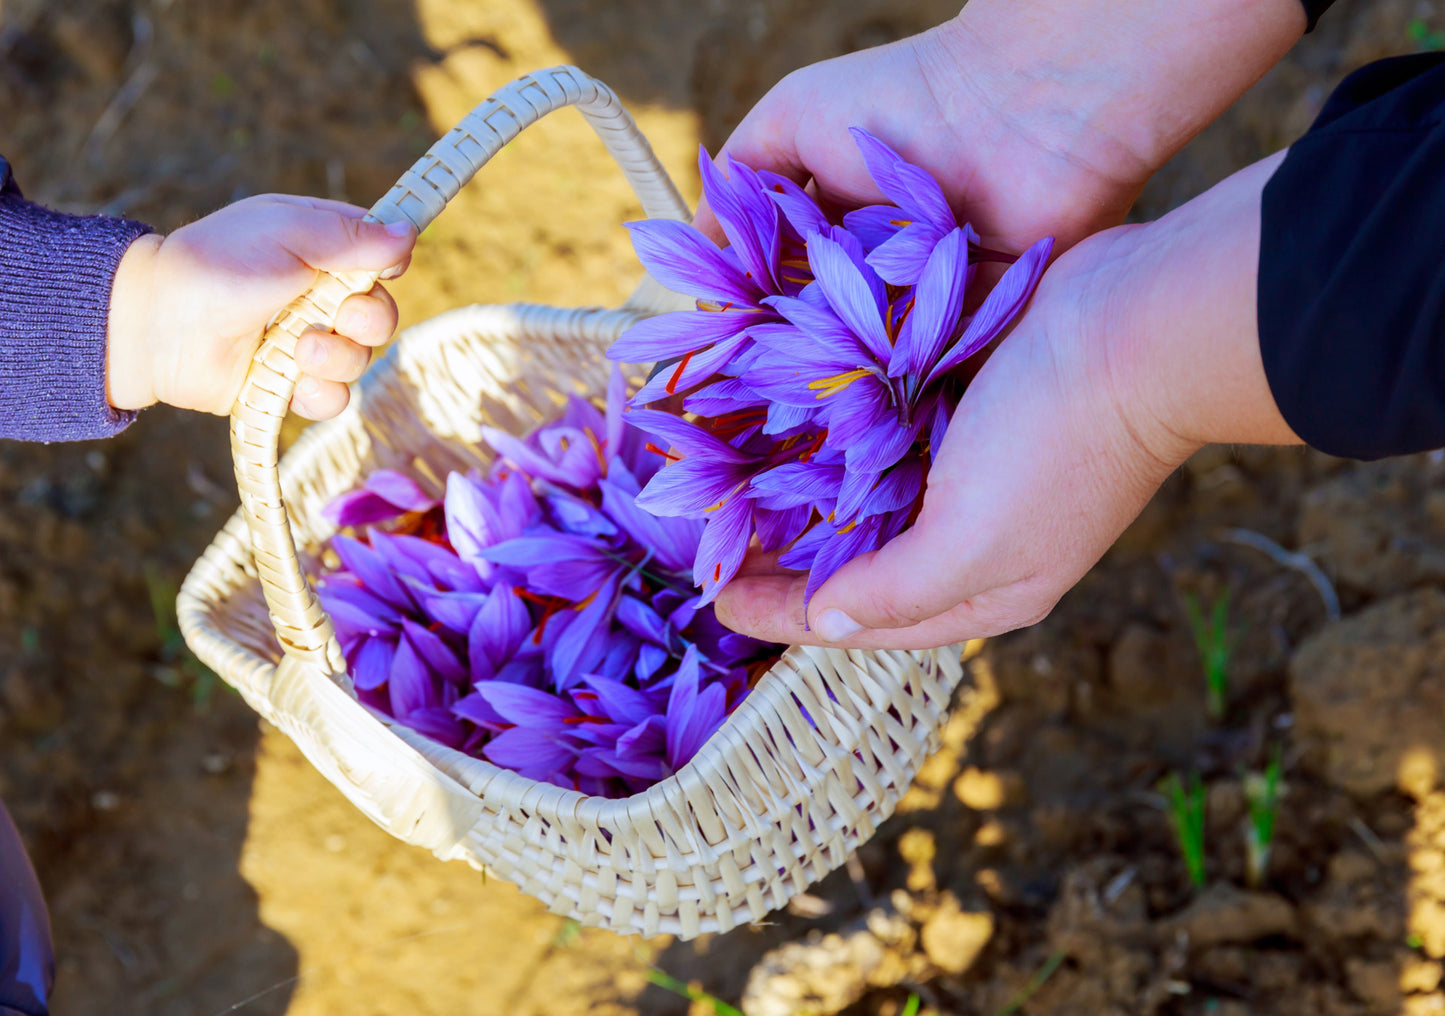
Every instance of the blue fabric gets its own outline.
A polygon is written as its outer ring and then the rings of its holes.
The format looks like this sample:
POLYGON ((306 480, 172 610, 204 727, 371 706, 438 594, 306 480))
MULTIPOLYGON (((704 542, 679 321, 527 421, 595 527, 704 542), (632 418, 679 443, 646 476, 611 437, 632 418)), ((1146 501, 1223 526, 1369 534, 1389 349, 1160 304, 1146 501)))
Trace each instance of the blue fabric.
POLYGON ((0 437, 36 441, 81 440, 113 436, 130 423, 136 414, 112 409, 106 397, 106 343, 111 290, 120 260, 133 241, 151 230, 142 223, 101 216, 73 216, 54 212, 25 201, 13 179, 8 163, 0 158, 0 437))
POLYGON ((46 1016, 54 977, 54 961, 48 914, 38 881, 13 821, 0 803, 0 1016, 46 1016))

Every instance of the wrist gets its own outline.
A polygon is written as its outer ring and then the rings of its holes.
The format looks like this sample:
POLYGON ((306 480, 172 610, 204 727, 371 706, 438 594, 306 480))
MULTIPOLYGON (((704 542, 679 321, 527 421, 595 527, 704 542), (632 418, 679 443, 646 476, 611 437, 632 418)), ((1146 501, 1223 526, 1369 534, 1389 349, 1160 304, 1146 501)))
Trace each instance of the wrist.
POLYGON ((1109 307, 1103 339, 1116 374, 1120 404, 1133 408, 1133 425, 1169 455, 1188 454, 1207 443, 1300 444, 1278 410, 1262 364, 1256 311, 1257 305, 1261 190, 1281 159, 1282 153, 1241 171, 1156 222, 1111 231, 1123 235, 1095 296, 1109 307))
POLYGON ((993 94, 981 96, 1037 144, 1065 154, 1104 176, 1141 184, 1274 65, 1303 34, 1306 20, 1299 0, 1148 0, 1124 5, 1107 0, 971 0, 956 17, 938 30, 937 43, 950 51, 957 67, 968 67, 970 76, 982 75, 993 94))
POLYGON ((151 233, 134 241, 123 256, 118 266, 112 288, 107 324, 106 393, 112 407, 122 410, 136 410, 148 407, 157 401, 150 366, 151 323, 155 289, 155 268, 163 237, 151 233))

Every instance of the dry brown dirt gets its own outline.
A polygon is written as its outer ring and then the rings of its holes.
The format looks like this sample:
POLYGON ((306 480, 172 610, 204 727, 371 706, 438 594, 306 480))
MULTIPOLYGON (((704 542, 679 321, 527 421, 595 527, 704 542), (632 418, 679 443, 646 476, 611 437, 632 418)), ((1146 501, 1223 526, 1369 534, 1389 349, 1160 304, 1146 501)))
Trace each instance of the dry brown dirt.
MULTIPOLYGON (((577 931, 513 889, 390 840, 369 824, 233 695, 187 665, 150 594, 164 600, 234 506, 223 422, 154 409, 116 442, 73 447, 0 446, 0 792, 23 829, 52 902, 60 967, 56 1015, 676 1014, 711 1010, 648 983, 649 963, 757 1016, 838 1013, 892 1016, 916 993, 927 1013, 1408 1015, 1445 1010, 1445 792, 1440 788, 1445 467, 1435 455, 1364 467, 1305 453, 1209 448, 1173 478, 1111 554, 1044 624, 983 647, 940 751, 894 818, 856 859, 770 923, 685 945, 577 931), (1238 637, 1228 715, 1210 722, 1182 601, 1228 590, 1238 637), (1155 791, 1161 775, 1197 769, 1207 783, 1208 890, 1191 892, 1155 791), (1256 889, 1245 885, 1242 770, 1258 770, 1278 746, 1287 784, 1268 878, 1256 889), (1331 624, 1315 588, 1297 571, 1223 536, 1243 527, 1317 559, 1337 587, 1346 620, 1331 624)), ((617 87, 687 194, 696 196, 696 144, 715 145, 769 84, 796 65, 912 33, 952 13, 947 2, 712 0, 0 0, 0 145, 31 197, 71 210, 121 212, 169 229, 243 195, 278 189, 369 202, 466 109, 513 75, 573 61, 617 87)), ((639 212, 594 139, 575 117, 558 117, 510 146, 421 241, 412 271, 394 289, 409 322, 464 302, 615 303, 639 274, 620 223, 639 212)), ((1151 218, 1299 134, 1348 69, 1422 44, 1410 22, 1445 31, 1438 4, 1382 0, 1337 7, 1318 31, 1151 183, 1136 214, 1151 218)))

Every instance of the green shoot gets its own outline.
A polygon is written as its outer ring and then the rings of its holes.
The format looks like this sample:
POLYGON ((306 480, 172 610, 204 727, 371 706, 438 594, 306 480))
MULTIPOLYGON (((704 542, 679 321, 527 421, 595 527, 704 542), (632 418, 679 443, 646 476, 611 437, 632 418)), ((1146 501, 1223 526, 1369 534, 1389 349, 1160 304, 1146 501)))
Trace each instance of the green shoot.
POLYGON ((1424 18, 1415 18, 1407 26, 1407 34, 1420 51, 1436 51, 1445 49, 1445 32, 1432 31, 1424 18))
POLYGON ((1246 828, 1246 847, 1247 879, 1251 887, 1258 888, 1265 881, 1274 834, 1279 801, 1281 766, 1280 751, 1277 746, 1264 772, 1245 774, 1243 788, 1248 806, 1249 818, 1246 828))
POLYGON ((1160 782, 1159 789, 1166 796, 1168 816, 1186 865, 1191 884, 1197 889, 1203 888, 1206 882, 1204 842, 1205 834, 1205 789, 1197 772, 1191 773, 1187 786, 1177 773, 1172 773, 1160 782))
POLYGON ((740 1010, 730 1005, 700 989, 680 981, 653 967, 648 974, 650 983, 696 1002, 702 1002, 711 1005, 714 1016, 746 1016, 740 1010))
POLYGON ((1061 950, 1051 954, 1026 983, 995 1016, 1011 1016, 1020 1011, 1023 1006, 1044 984, 1057 970, 1066 958, 1067 954, 1061 950))
POLYGON ((554 948, 566 948, 572 946, 579 939, 581 932, 581 925, 577 920, 568 918, 565 921, 553 936, 550 944, 554 948))
POLYGON ((1229 595, 1227 590, 1214 601, 1207 618, 1197 598, 1191 594, 1186 595, 1185 604, 1195 643, 1201 659, 1207 686, 1207 710, 1210 717, 1217 722, 1223 719, 1227 710, 1228 698, 1229 664, 1235 642, 1234 634, 1230 629, 1228 615, 1229 595))
POLYGON ((177 593, 175 585, 163 577, 153 565, 146 563, 145 578, 148 596, 153 615, 156 635, 160 645, 158 656, 162 665, 156 669, 156 678, 169 687, 178 688, 186 683, 195 708, 199 711, 205 710, 215 689, 221 685, 217 677, 190 651, 179 628, 175 605, 177 593))
POLYGON ((911 993, 908 998, 902 1011, 899 1016, 917 1016, 921 1008, 921 999, 919 995, 915 993, 911 993))

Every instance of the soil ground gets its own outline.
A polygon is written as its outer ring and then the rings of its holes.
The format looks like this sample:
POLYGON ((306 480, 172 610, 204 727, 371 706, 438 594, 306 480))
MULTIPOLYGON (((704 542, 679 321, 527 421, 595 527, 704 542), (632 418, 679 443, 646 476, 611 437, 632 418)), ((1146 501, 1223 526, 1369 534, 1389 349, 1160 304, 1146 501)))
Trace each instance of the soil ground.
MULTIPOLYGON (((916 993, 926 1011, 955 1014, 1408 1014, 1445 1011, 1445 794, 1435 780, 1445 747, 1445 465, 1437 455, 1363 466, 1301 452, 1208 448, 1173 478, 1111 554, 1041 626, 989 643, 974 660, 946 739, 898 814, 856 859, 770 923, 685 945, 578 931, 510 887, 391 840, 372 826, 232 694, 187 663, 162 604, 234 506, 224 423, 156 409, 110 444, 0 447, 0 794, 24 830, 51 900, 60 963, 57 1016, 92 1014, 669 1014, 710 1011, 648 982, 649 963, 757 1016, 842 1012, 892 1016, 916 993), (1236 643, 1227 713, 1211 721, 1183 602, 1227 592, 1236 643), (1158 780, 1169 772, 1200 772, 1207 794, 1208 889, 1192 891, 1161 806, 1158 780), (1277 840, 1264 879, 1250 887, 1244 855, 1244 773, 1260 771, 1277 750, 1285 771, 1277 840), (1332 623, 1316 586, 1290 563, 1239 542, 1239 529, 1309 555, 1337 590, 1344 620, 1332 623)), ((370 203, 434 137, 498 84, 536 67, 573 61, 617 87, 688 195, 696 196, 696 144, 714 147, 765 88, 793 66, 912 33, 949 15, 946 2, 727 0, 3 0, 0 24, 0 145, 30 197, 67 209, 127 214, 167 230, 245 194, 291 190, 370 203)), ((639 213, 598 145, 576 117, 557 117, 511 146, 422 240, 412 271, 393 288, 409 322, 463 302, 609 303, 624 297, 638 274, 621 223, 639 213)), ((1314 35, 1154 180, 1136 213, 1151 218, 1300 134, 1343 74, 1369 60, 1440 42, 1445 13, 1436 3, 1339 4, 1314 35)))

